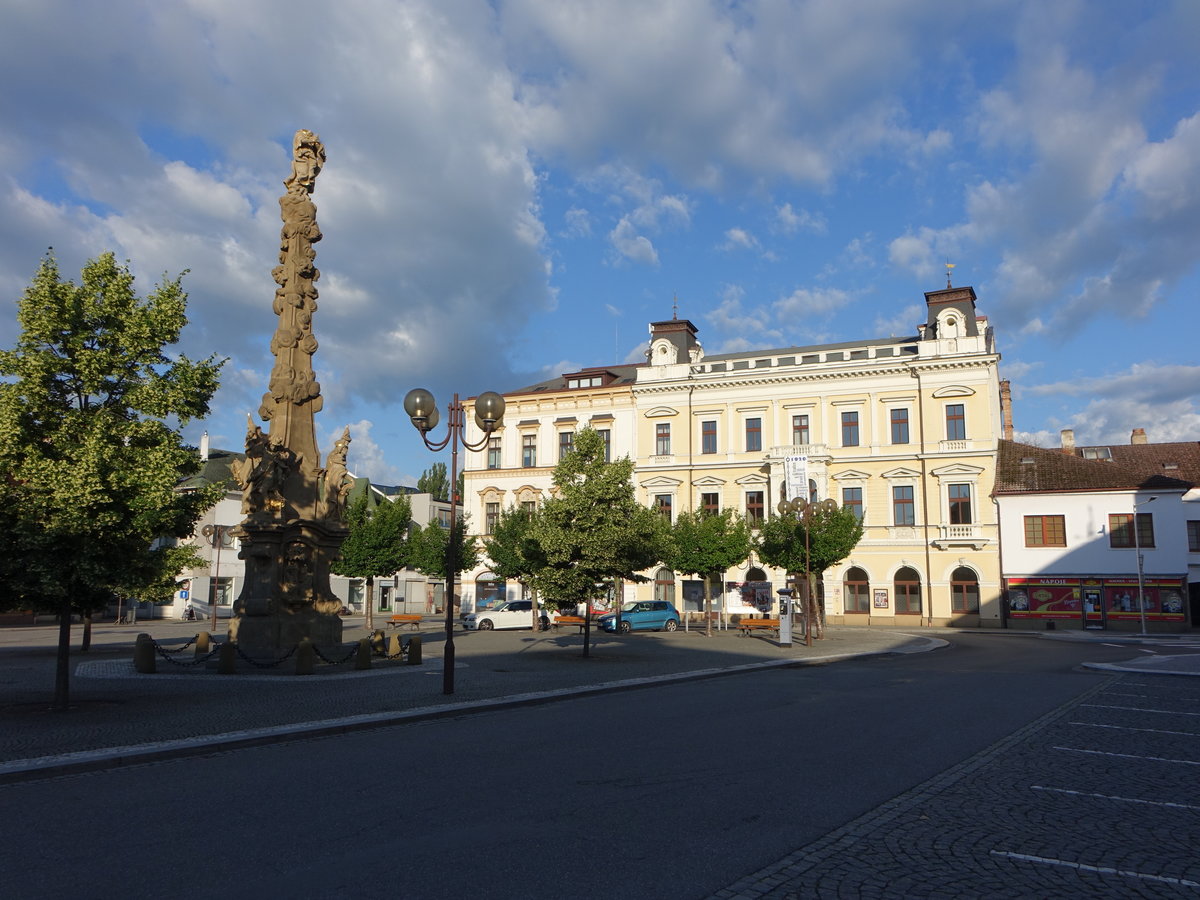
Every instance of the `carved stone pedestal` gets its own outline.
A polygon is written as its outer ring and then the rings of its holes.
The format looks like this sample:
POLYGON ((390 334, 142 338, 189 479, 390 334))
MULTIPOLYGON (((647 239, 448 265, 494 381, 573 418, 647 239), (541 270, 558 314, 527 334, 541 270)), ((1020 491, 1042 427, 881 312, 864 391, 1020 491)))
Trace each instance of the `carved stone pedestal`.
POLYGON ((331 592, 329 567, 338 552, 347 530, 326 522, 256 523, 250 519, 240 526, 241 549, 240 556, 245 562, 246 580, 235 604, 229 634, 243 652, 280 656, 306 636, 320 647, 336 646, 342 643, 341 601, 331 592))

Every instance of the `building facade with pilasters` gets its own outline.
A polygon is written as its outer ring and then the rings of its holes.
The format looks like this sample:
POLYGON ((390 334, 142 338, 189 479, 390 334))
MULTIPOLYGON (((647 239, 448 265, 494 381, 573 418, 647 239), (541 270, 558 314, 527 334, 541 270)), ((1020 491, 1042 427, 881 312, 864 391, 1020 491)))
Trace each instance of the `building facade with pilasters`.
MULTIPOLYGON (((831 499, 855 510, 864 523, 864 538, 846 560, 823 574, 820 585, 829 621, 856 624, 1000 625, 1000 594, 996 511, 991 501, 997 444, 1003 421, 994 334, 976 309, 973 289, 951 288, 926 294, 927 317, 914 336, 706 356, 693 323, 678 318, 651 324, 647 363, 571 374, 505 395, 510 406, 490 469, 486 451, 467 456, 465 503, 484 534, 491 516, 510 504, 536 503, 548 493, 550 472, 571 428, 607 423, 613 456, 632 456, 638 500, 673 518, 683 510, 733 508, 754 521, 774 514, 785 493, 785 460, 802 457, 810 498, 831 499), (517 448, 529 446, 552 455, 547 468, 524 467, 517 448)), ((774 600, 787 575, 752 559, 725 574, 724 597, 741 597, 740 608, 774 600)), ((626 599, 670 598, 683 612, 699 609, 699 586, 661 568, 644 585, 626 587, 626 599)), ((464 576, 464 591, 487 572, 481 570, 464 576)))

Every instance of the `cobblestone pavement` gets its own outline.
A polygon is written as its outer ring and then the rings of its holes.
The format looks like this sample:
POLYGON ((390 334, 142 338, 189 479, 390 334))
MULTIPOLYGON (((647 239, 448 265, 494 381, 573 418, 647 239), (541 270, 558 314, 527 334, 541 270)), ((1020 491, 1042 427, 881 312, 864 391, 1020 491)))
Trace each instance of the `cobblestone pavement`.
POLYGON ((971 759, 904 794, 768 867, 713 895, 713 900, 735 898, 866 897, 871 898, 1200 897, 1200 694, 1200 680, 1139 673, 1119 674, 971 759))

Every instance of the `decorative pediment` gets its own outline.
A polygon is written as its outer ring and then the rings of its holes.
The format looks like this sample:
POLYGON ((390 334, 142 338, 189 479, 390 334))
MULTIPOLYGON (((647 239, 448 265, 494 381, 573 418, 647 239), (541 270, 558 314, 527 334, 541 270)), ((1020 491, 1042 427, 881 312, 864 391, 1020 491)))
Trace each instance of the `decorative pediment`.
POLYGON ((884 472, 882 475, 883 478, 892 479, 914 479, 920 477, 920 472, 911 468, 902 466, 884 472))
POLYGON ((643 414, 647 418, 678 416, 677 410, 664 406, 660 406, 648 410, 643 414))
POLYGON ((736 484, 743 485, 767 485, 768 479, 765 475, 758 473, 752 473, 736 479, 736 484))
POLYGON ((647 489, 673 489, 678 487, 683 482, 679 479, 663 476, 656 476, 640 483, 640 486, 647 489))
POLYGON ((961 385, 949 385, 938 389, 931 395, 935 398, 962 397, 975 395, 975 391, 971 388, 961 385))
POLYGON ((693 481, 693 484, 698 487, 707 487, 718 488, 723 486, 726 482, 725 480, 714 476, 704 476, 693 481))
POLYGON ((984 468, 960 463, 950 465, 938 468, 931 471, 932 475, 939 478, 952 477, 976 477, 984 472, 984 468))
POLYGON ((870 478, 870 474, 866 472, 851 469, 831 476, 834 481, 864 481, 870 478))

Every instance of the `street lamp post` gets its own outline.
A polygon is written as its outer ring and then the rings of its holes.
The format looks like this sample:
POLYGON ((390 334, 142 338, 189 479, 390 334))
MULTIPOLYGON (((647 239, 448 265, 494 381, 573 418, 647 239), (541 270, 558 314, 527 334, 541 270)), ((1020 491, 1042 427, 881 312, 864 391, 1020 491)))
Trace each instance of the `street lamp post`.
POLYGON ((1147 636, 1145 612, 1144 579, 1144 564, 1139 532, 1137 511, 1139 507, 1150 503, 1156 500, 1158 496, 1152 496, 1140 503, 1134 502, 1133 507, 1132 526, 1137 564, 1138 590, 1138 601, 1141 635, 1147 636))
POLYGON ((210 590, 209 594, 211 626, 214 633, 218 629, 217 606, 217 594, 218 584, 220 580, 219 573, 221 551, 226 539, 236 526, 214 524, 205 526, 202 530, 203 535, 209 539, 215 551, 214 571, 210 581, 210 590))
POLYGON ((491 434, 501 423, 506 403, 500 395, 490 391, 481 394, 475 401, 475 421, 484 434, 475 444, 467 441, 464 434, 465 422, 465 410, 456 392, 447 408, 448 416, 446 437, 436 441, 429 438, 429 432, 438 424, 440 417, 435 399, 429 391, 418 388, 409 391, 404 400, 404 408, 428 448, 436 452, 451 446, 450 501, 450 531, 447 543, 445 564, 446 572, 445 647, 443 657, 443 694, 454 694, 454 591, 457 572, 456 512, 457 506, 458 448, 460 443, 467 449, 475 451, 484 448, 491 434))

